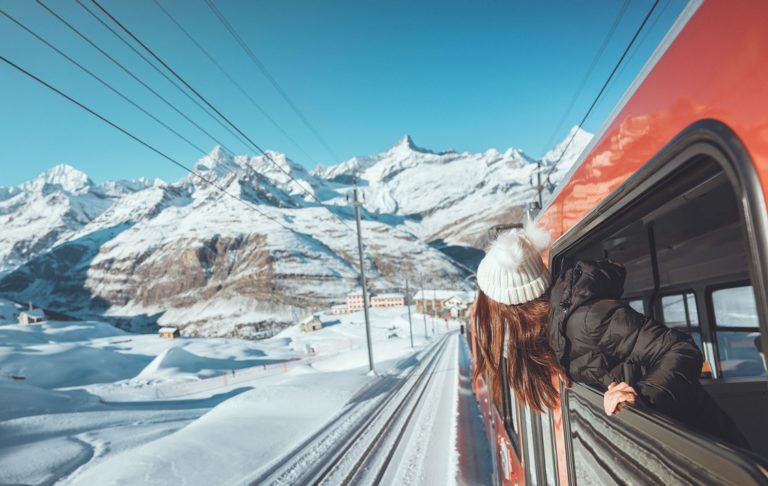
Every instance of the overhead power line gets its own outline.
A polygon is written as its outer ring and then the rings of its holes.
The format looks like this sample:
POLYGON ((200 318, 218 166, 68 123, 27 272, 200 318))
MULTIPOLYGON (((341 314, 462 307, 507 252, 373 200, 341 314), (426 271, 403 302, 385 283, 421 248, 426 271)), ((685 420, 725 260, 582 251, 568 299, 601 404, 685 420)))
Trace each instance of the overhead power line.
POLYGON ((42 2, 42 0, 37 0, 37 3, 72 31, 116 65, 123 71, 162 101, 169 107, 209 137, 215 143, 221 146, 230 152, 232 151, 220 142, 211 134, 181 111, 172 103, 142 80, 107 52, 92 41, 69 22, 42 2))
POLYGON ((561 161, 564 155, 581 127, 589 116, 606 89, 617 70, 626 56, 656 8, 660 0, 655 0, 654 3, 638 28, 608 77, 584 116, 577 126, 557 160, 552 165, 546 175, 548 179, 557 166, 561 161))
POLYGON ((236 131, 246 139, 250 144, 254 148, 264 156, 269 161, 292 180, 322 207, 328 210, 331 215, 351 231, 355 231, 349 225, 335 214, 331 209, 324 205, 320 199, 309 190, 304 187, 293 175, 278 164, 270 154, 264 150, 218 109, 205 97, 189 83, 142 41, 108 11, 96 0, 90 0, 97 7, 119 27, 177 79, 236 131))
POLYGON ((127 102, 165 128, 195 149, 205 155, 205 150, 195 144, 184 136, 151 113, 126 96, 100 77, 62 51, 0 8, 0 13, 7 18, 34 37, 96 80, 104 86, 127 102))
POLYGON ((557 136, 567 119, 568 115, 571 111, 581 95, 587 83, 615 32, 617 28, 624 16, 629 5, 629 0, 624 0, 623 4, 619 12, 604 38, 583 78, 581 80, 570 102, 564 112, 557 125, 545 146, 545 151, 553 146, 557 136))
POLYGON ((626 62, 622 65, 614 78, 612 82, 616 82, 616 79, 620 78, 628 65, 630 65, 637 54, 641 45, 643 44, 649 35, 655 28, 658 22, 663 16, 674 0, 668 0, 661 8, 650 23, 636 43, 634 48, 629 55, 626 62))
POLYGON ((230 197, 238 201, 287 230, 294 233, 299 233, 294 229, 290 228, 281 223, 277 218, 266 213, 253 204, 231 193, 213 181, 209 179, 153 146, 140 138, 67 94, 0 54, 0 60, 61 96, 122 133, 170 162, 174 164, 230 197))
MULTIPOLYGON (((303 154, 313 163, 319 164, 275 119, 270 116, 268 112, 242 87, 206 49, 200 44, 188 30, 184 28, 178 20, 157 0, 153 0, 157 6, 171 21, 205 56, 222 73, 262 114, 266 118, 303 154)), ((78 4, 82 0, 77 0, 78 4)))
MULTIPOLYGON (((92 11, 80 0, 76 0, 79 6, 111 33, 138 56, 156 72, 172 85, 182 94, 208 116, 237 140, 242 143, 244 147, 248 147, 248 143, 244 141, 241 137, 225 124, 175 81, 159 68, 143 54, 117 32, 108 24, 92 11)), ((229 153, 234 154, 234 152, 216 139, 214 136, 204 131, 214 142, 223 148, 229 153)))
POLYGON ((305 125, 325 148, 328 152, 336 161, 340 161, 341 159, 320 134, 319 132, 291 99, 286 92, 265 66, 217 7, 209 0, 205 0, 206 4, 223 25, 229 32, 255 65, 272 85, 305 125))

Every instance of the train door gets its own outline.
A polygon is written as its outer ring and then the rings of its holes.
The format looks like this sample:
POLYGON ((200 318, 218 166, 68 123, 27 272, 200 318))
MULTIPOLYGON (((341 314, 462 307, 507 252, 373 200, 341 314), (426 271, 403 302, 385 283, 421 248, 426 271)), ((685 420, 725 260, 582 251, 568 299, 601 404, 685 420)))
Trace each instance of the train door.
POLYGON ((768 456, 768 386, 763 350, 768 349, 768 305, 766 291, 766 209, 763 192, 750 161, 734 134, 720 123, 705 120, 687 130, 591 213, 560 238, 553 247, 551 264, 555 273, 579 259, 609 258, 624 264, 627 269, 625 296, 635 309, 692 335, 706 358, 701 381, 748 439, 754 451, 741 450, 691 430, 653 411, 632 409, 610 418, 602 410, 602 393, 577 383, 562 397, 569 484, 766 484, 768 476, 764 465, 768 456))

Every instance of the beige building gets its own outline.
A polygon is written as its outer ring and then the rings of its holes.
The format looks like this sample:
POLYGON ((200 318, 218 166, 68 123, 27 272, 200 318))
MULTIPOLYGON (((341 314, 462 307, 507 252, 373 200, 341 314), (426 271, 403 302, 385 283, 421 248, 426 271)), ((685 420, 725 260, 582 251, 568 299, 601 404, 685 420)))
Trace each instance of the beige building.
POLYGON ((363 297, 362 292, 352 292, 347 295, 347 306, 348 312, 354 312, 363 309, 363 297))
POLYGON ((417 292, 414 297, 414 301, 417 312, 422 313, 432 314, 436 312, 439 316, 445 314, 455 318, 463 317, 466 313, 469 306, 474 301, 474 295, 470 292, 447 290, 426 290, 417 292))
POLYGON ((340 304, 342 305, 335 305, 331 307, 331 314, 334 315, 340 315, 347 314, 349 311, 348 305, 340 304))
POLYGON ((405 306, 405 297, 403 294, 395 293, 387 293, 385 294, 379 294, 373 295, 370 299, 370 307, 375 307, 379 308, 384 307, 400 307, 405 306))
MULTIPOLYGON (((374 308, 397 307, 405 306, 405 297, 403 294, 395 293, 385 293, 381 294, 369 294, 369 307, 374 308)), ((350 292, 347 297, 347 312, 355 312, 363 309, 363 299, 362 292, 350 292)))

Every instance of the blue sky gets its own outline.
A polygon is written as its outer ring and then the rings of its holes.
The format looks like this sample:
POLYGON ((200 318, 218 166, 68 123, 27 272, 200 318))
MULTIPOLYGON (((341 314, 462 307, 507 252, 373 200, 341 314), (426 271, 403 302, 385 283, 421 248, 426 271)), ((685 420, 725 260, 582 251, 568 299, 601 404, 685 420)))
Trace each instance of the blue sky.
MULTIPOLYGON (((98 0, 106 8, 262 147, 281 151, 308 168, 385 150, 407 132, 418 145, 437 150, 481 151, 491 148, 517 147, 538 158, 549 148, 556 127, 623 4, 624 0, 556 1, 347 1, 227 0, 214 2, 341 160, 330 154, 247 57, 202 0, 159 0, 310 156, 305 155, 253 106, 150 0, 98 0)), ((183 171, 5 64, 0 63, 0 140, 2 144, 0 186, 16 185, 59 163, 68 163, 89 174, 97 182, 146 176, 175 181, 184 175, 183 171)), ((190 166, 202 155, 0 15, 0 53, 184 163, 190 166)), ((25 0, 0 0, 0 8, 34 30, 206 151, 216 144, 90 47, 36 3, 25 0)), ((236 153, 254 153, 209 118, 111 34, 73 0, 44 2, 236 153)), ((598 128, 684 7, 683 0, 661 0, 629 58, 584 127, 592 132, 598 128)), ((558 141, 581 119, 653 2, 649 0, 631 0, 609 45, 554 140, 558 141)))

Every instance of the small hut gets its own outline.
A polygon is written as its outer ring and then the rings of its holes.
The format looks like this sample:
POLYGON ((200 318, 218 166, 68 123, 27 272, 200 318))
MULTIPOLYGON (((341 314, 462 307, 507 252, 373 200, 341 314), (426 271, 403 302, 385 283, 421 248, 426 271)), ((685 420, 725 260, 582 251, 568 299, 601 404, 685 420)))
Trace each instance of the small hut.
POLYGON ((310 332, 322 329, 322 323, 318 315, 313 315, 306 318, 300 323, 300 327, 303 332, 310 332))
POLYGON ((45 320, 45 315, 43 309, 30 309, 32 310, 22 311, 19 315, 19 323, 25 325, 37 323, 41 322, 45 320))
POLYGON ((159 329, 159 337, 167 339, 172 339, 180 337, 180 330, 176 327, 163 327, 159 329))

